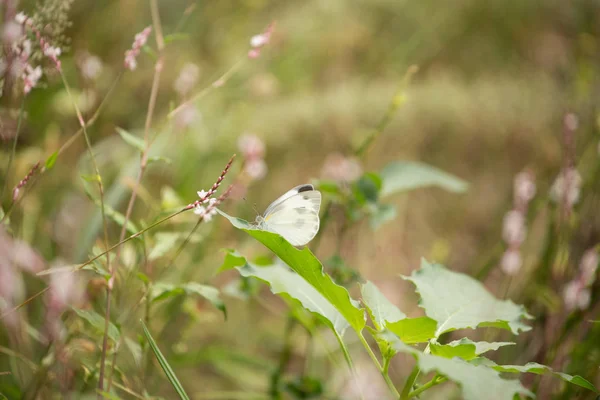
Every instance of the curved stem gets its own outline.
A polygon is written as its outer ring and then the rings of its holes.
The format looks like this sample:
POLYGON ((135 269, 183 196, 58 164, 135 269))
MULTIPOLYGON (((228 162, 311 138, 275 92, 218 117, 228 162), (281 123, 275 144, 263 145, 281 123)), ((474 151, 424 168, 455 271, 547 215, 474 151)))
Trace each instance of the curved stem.
POLYGON ((358 335, 361 342, 367 351, 372 360, 379 370, 383 377, 390 391, 394 395, 395 399, 400 397, 399 393, 395 387, 388 374, 389 365, 390 359, 384 359, 383 362, 384 362, 383 367, 377 358, 361 332, 358 335))
POLYGON ((448 378, 442 376, 436 375, 432 380, 426 383, 417 389, 413 391, 408 394, 408 399, 410 399, 419 395, 432 387, 442 383, 446 381, 447 379, 448 378))

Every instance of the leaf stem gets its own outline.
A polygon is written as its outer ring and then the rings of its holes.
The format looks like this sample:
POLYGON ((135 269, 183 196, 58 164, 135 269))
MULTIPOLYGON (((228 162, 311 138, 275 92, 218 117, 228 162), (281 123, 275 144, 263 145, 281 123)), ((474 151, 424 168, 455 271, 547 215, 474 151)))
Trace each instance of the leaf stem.
POLYGON ((430 388, 442 383, 446 381, 448 379, 447 378, 439 375, 435 375, 433 379, 416 389, 408 394, 408 399, 410 399, 419 395, 430 388))
POLYGON ((388 374, 390 360, 384 358, 383 363, 383 367, 375 355, 365 338, 361 331, 360 333, 359 331, 358 336, 361 342, 376 366, 379 370, 387 385, 390 391, 394 395, 395 399, 400 397, 399 393, 395 387, 388 374))

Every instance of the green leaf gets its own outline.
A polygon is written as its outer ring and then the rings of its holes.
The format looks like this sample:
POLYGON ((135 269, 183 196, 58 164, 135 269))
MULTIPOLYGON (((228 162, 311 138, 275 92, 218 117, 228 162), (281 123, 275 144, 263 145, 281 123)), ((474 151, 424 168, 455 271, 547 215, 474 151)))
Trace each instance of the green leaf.
POLYGON ((212 305, 221 311, 226 317, 226 309, 224 304, 219 295, 219 290, 214 287, 193 282, 186 283, 182 285, 178 285, 162 282, 158 282, 151 287, 150 294, 150 298, 152 302, 157 302, 180 295, 197 295, 202 297, 209 301, 212 305))
POLYGON ((246 260, 244 256, 243 256, 233 249, 223 249, 225 252, 225 256, 222 266, 217 270, 217 274, 218 273, 238 267, 242 267, 246 264, 246 260))
POLYGON ((145 152, 145 145, 144 140, 135 136, 134 135, 119 127, 115 127, 118 133, 126 143, 132 146, 141 152, 145 152))
POLYGON ((361 286, 362 301, 366 308, 377 330, 381 330, 385 328, 387 322, 394 322, 405 319, 406 315, 402 312, 386 298, 372 282, 368 281, 361 286))
POLYGON ((126 336, 124 341, 126 346, 130 352, 135 363, 138 367, 142 366, 143 354, 142 348, 140 344, 140 343, 131 339, 127 337, 126 336))
POLYGON ((391 323, 387 323, 386 327, 397 336, 405 343, 413 344, 414 343, 424 343, 435 337, 435 332, 437 328, 437 322, 431 318, 425 317, 419 317, 415 318, 408 318, 391 323))
POLYGON ((315 188, 323 193, 331 194, 332 195, 337 196, 342 194, 340 186, 338 182, 337 181, 323 180, 319 180, 315 182, 314 183, 315 188))
POLYGON ((180 234, 176 232, 162 232, 156 234, 155 237, 157 243, 150 252, 148 256, 148 260, 151 261, 155 260, 163 256, 172 249, 175 245, 177 241, 180 236, 180 234))
POLYGON ((359 303, 353 300, 345 288, 334 283, 330 276, 324 273, 321 263, 308 248, 300 250, 293 246, 278 234, 259 230, 252 226, 246 221, 228 215, 219 210, 219 213, 229 220, 235 227, 244 231, 268 248, 293 270, 298 274, 339 311, 356 332, 360 332, 365 325, 365 319, 364 310, 359 307, 359 303))
POLYGON ((469 363, 458 358, 450 359, 445 358, 423 353, 409 346, 402 342, 396 337, 388 332, 384 332, 379 335, 390 343, 395 351, 411 354, 417 358, 418 365, 422 372, 427 373, 434 371, 443 376, 455 382, 462 388, 463 396, 464 400, 479 400, 483 399, 504 400, 512 400, 515 395, 522 394, 533 397, 533 394, 522 386, 518 380, 507 380, 502 378, 498 372, 486 366, 482 365, 477 366, 469 363))
POLYGON ((46 170, 49 170, 54 166, 58 156, 58 151, 57 151, 53 153, 46 159, 45 166, 46 170))
POLYGON ((372 173, 366 173, 355 183, 353 192, 357 200, 360 204, 372 203, 376 203, 379 197, 382 186, 382 179, 378 174, 370 172, 372 173))
POLYGON ((497 365, 490 360, 485 359, 486 363, 492 366, 493 369, 497 371, 511 373, 531 373, 539 375, 550 373, 564 380, 565 381, 592 391, 596 393, 600 393, 600 391, 591 383, 584 378, 578 375, 573 376, 568 374, 553 371, 550 367, 540 364, 534 362, 530 362, 522 366, 516 365, 497 365))
POLYGON ((166 35, 165 35, 164 39, 164 43, 167 44, 177 41, 185 40, 189 39, 189 34, 185 33, 174 33, 166 35))
POLYGON ((272 292, 279 295, 286 295, 300 302, 303 307, 321 317, 323 321, 341 336, 349 325, 348 321, 344 317, 325 297, 299 275, 287 269, 285 265, 264 266, 260 267, 246 262, 245 266, 237 268, 240 274, 245 277, 254 277, 266 282, 270 285, 272 292))
POLYGON ((395 219, 397 215, 397 211, 394 205, 387 204, 377 204, 375 209, 371 213, 369 218, 369 222, 371 229, 375 230, 385 223, 395 219))
POLYGON ((157 162, 163 162, 169 165, 173 163, 172 159, 171 159, 167 157, 159 156, 151 156, 153 157, 148 157, 148 161, 147 159, 148 164, 154 163, 157 162))
POLYGON ((178 394, 180 399, 189 400, 189 398, 175 374, 174 372, 161 352, 157 345, 143 321, 140 321, 143 327, 144 333, 149 343, 150 347, 155 355, 161 367, 165 373, 169 381, 175 389, 178 394))
MULTIPOLYGON (((103 335, 105 327, 105 318, 92 310, 84 310, 73 308, 77 315, 89 323, 96 331, 99 335, 103 335)), ((108 332, 108 336, 114 343, 118 343, 120 338, 120 333, 118 328, 111 322, 109 322, 108 332)))
POLYGON ((85 174, 81 174, 80 177, 84 180, 91 183, 98 183, 102 182, 102 180, 100 176, 96 174, 91 175, 85 174))
POLYGON ((435 336, 439 337, 443 333, 458 329, 482 327, 495 327, 509 330, 516 334, 522 331, 531 330, 530 326, 524 324, 520 319, 525 318, 532 318, 522 306, 515 305, 511 300, 498 300, 491 295, 480 282, 464 274, 453 272, 438 264, 430 264, 423 259, 421 269, 414 271, 410 277, 403 277, 415 284, 417 292, 421 295, 420 305, 424 308, 427 316, 437 321, 438 325, 435 336))
POLYGON ((386 196, 394 193, 412 190, 425 187, 436 186, 451 192, 461 193, 467 190, 468 184, 463 180, 431 166, 416 162, 394 162, 387 165, 381 172, 381 177, 383 181, 383 186, 381 192, 381 196, 386 196))
POLYGON ((447 344, 430 343, 430 349, 432 354, 447 358, 459 357, 467 361, 471 360, 488 351, 494 351, 503 346, 516 345, 512 342, 474 342, 467 338, 461 338, 463 339, 453 341, 447 344))

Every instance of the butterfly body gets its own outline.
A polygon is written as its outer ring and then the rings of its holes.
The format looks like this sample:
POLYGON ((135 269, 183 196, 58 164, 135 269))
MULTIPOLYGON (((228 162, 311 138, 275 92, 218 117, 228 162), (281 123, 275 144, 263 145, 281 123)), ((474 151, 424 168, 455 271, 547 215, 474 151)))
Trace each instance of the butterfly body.
POLYGON ((315 237, 319 229, 320 222, 319 217, 319 213, 321 202, 321 193, 315 189, 313 185, 305 184, 293 188, 271 203, 262 216, 258 216, 256 220, 259 229, 279 234, 294 246, 302 246, 306 244, 315 237))

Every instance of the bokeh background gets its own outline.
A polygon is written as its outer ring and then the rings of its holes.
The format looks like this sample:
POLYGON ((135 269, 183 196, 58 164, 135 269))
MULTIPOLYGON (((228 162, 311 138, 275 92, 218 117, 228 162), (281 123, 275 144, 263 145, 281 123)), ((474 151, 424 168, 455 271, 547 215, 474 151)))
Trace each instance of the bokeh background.
MULTIPOLYGON (((569 310, 563 297, 564 286, 576 276, 582 253, 596 245, 600 235, 598 163, 600 2, 461 0, 449 3, 430 0, 188 1, 158 1, 163 32, 170 40, 164 51, 164 64, 150 133, 157 136, 150 153, 172 161, 151 163, 144 176, 131 221, 143 227, 168 211, 197 200, 196 191, 210 187, 234 152, 239 154, 225 182, 244 181, 222 208, 231 214, 251 220, 279 195, 295 185, 327 177, 328 167, 343 155, 363 171, 377 171, 393 160, 412 160, 430 164, 469 182, 469 190, 461 195, 433 188, 396 195, 388 201, 397 207, 397 217, 374 232, 365 220, 344 229, 340 214, 322 232, 316 255, 324 260, 338 253, 347 265, 378 285, 391 300, 410 316, 420 315, 413 287, 398 276, 411 273, 424 257, 481 279, 493 294, 525 304, 536 319, 533 330, 516 339, 520 346, 500 351, 497 359, 507 363, 541 362, 600 384, 600 327, 588 321, 600 319, 597 284, 591 288, 591 301, 582 309, 569 310), (501 269, 503 216, 513 207, 513 179, 523 169, 534 173, 538 193, 529 213, 527 240, 522 244, 523 266, 516 276, 507 276, 501 269), (573 212, 563 220, 549 198, 550 188, 569 157, 582 176, 581 194, 573 212), (254 135, 264 143, 264 172, 249 178, 239 138, 254 135), (354 159, 354 152, 385 114, 399 87, 405 100, 364 157, 354 159), (257 59, 248 58, 249 40, 273 22, 275 29, 257 59), (572 150, 565 143, 565 117, 569 112, 576 116, 572 150), (170 118, 168 113, 206 87, 207 94, 170 118), (411 66, 419 66, 408 85, 402 84, 411 66), (226 72, 232 70, 222 87, 210 86, 226 72)), ((139 169, 139 154, 117 134, 117 126, 143 137, 157 49, 153 31, 134 71, 123 70, 123 58, 136 33, 153 24, 148 2, 128 0, 116 2, 46 0, 50 21, 61 13, 70 22, 60 39, 62 68, 86 120, 106 101, 89 132, 104 183, 106 203, 123 214, 139 169)), ((287 373, 292 379, 306 368, 306 334, 299 328, 285 338, 286 305, 263 288, 257 298, 245 300, 223 294, 229 316, 197 299, 178 298, 155 307, 150 321, 157 341, 193 399, 221 391, 266 392, 285 339, 294 343, 287 373)), ((94 174, 81 136, 59 156, 54 167, 30 182, 4 229, 36 252, 39 269, 83 262, 102 244, 102 226, 98 207, 86 195, 81 175, 94 174)), ((25 113, 11 171, 2 183, 12 190, 36 162, 58 150, 80 128, 72 103, 58 74, 45 64, 45 77, 25 99, 25 113)), ((203 282, 225 289, 238 278, 235 273, 213 276, 223 257, 222 248, 235 248, 254 256, 266 255, 266 250, 217 217, 200 227, 195 239, 167 269, 169 257, 159 257, 150 264, 165 282, 203 282)), ((40 394, 55 397, 72 390, 76 399, 93 393, 93 384, 86 381, 97 366, 99 344, 88 328, 70 314, 63 317, 70 341, 68 389, 50 379, 40 394)), ((118 280, 112 318, 134 342, 140 334, 138 306, 144 285, 123 272, 118 280)), ((324 348, 336 349, 333 338, 324 333, 312 354, 311 374, 321 379, 328 396, 353 397, 343 392, 347 373, 330 361, 324 348)), ((154 379, 145 386, 132 358, 125 350, 118 355, 119 377, 140 392, 172 398, 174 393, 156 366, 148 372, 154 379)), ((2 93, 2 149, 0 163, 4 176, 14 137, 21 94, 2 93)), ((43 342, 31 337, 15 339, 9 325, 0 329, 0 343, 38 364, 46 354, 43 342)), ((540 398, 593 398, 588 394, 549 379, 525 378, 525 383, 540 390, 540 398)), ((19 290, 7 304, 18 304, 44 287, 49 280, 19 270, 11 276, 19 290)), ((104 291, 92 272, 81 272, 79 284, 85 293, 84 307, 103 313, 104 291)), ((46 302, 42 295, 18 313, 34 331, 44 333, 46 302)), ((186 213, 158 229, 163 232, 189 232, 196 221, 186 213)), ((0 377, 0 388, 16 394, 24 382, 14 375, 0 377)), ((399 357, 392 371, 399 383, 410 371, 410 360, 399 357)), ((458 396, 450 384, 431 391, 431 399, 458 396)), ((0 354, 0 370, 10 370, 18 362, 4 349, 0 354)), ((379 380, 365 359, 364 380, 376 390, 379 380)), ((34 1, 20 1, 16 9, 33 16, 37 6, 34 1)), ((127 244, 122 253, 135 261, 136 245, 127 244)), ((120 226, 111 223, 110 243, 117 242, 120 226)), ((8 191, 1 203, 6 211, 11 203, 8 191)), ((162 240, 155 235, 147 237, 152 245, 162 240)), ((364 351, 355 347, 358 365, 364 351)))

